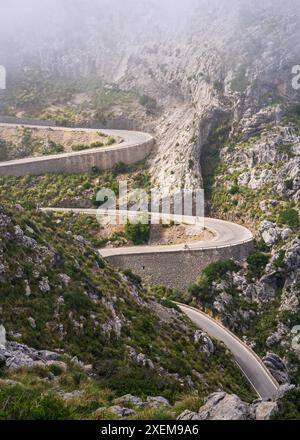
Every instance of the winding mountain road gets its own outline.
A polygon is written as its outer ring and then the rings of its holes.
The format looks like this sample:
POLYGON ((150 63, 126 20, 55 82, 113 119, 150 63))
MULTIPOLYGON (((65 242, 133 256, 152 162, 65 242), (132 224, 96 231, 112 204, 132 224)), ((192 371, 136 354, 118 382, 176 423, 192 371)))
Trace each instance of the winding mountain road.
MULTIPOLYGON (((238 365, 248 380, 261 398, 266 400, 273 399, 276 395, 279 386, 258 356, 245 344, 238 338, 221 324, 199 310, 183 304, 178 304, 181 310, 200 328, 212 337, 222 341, 232 353, 238 365)), ((147 246, 131 247, 111 249, 102 249, 100 252, 103 257, 108 257, 114 255, 138 255, 150 253, 171 252, 169 253, 185 250, 191 250, 208 249, 222 247, 230 247, 235 245, 249 242, 253 240, 252 233, 242 226, 220 220, 207 218, 203 219, 199 218, 195 223, 200 223, 213 232, 214 232, 214 239, 206 242, 203 241, 199 242, 195 241, 190 243, 170 246, 147 246)), ((152 140, 152 136, 143 133, 113 130, 101 130, 104 134, 122 138, 124 142, 113 146, 102 148, 101 152, 113 150, 120 151, 152 140)), ((99 214, 99 210, 86 209, 42 208, 43 211, 69 212, 90 215, 95 215, 99 214)), ((38 157, 18 160, 10 161, 10 165, 27 164, 34 165, 35 162, 44 161, 45 157, 40 158, 38 157)), ((79 156, 87 153, 86 152, 66 153, 59 155, 51 156, 51 158, 58 159, 67 156, 79 156)), ((0 176, 2 167, 7 167, 7 161, 0 163, 0 176)), ((52 129, 71 130, 75 130, 72 128, 61 128, 55 127, 52 129)), ((36 125, 32 125, 33 129, 41 127, 36 125)), ((190 223, 187 217, 185 223, 190 223)), ((74 129, 81 131, 86 129, 74 129)), ((88 150, 89 153, 94 150, 88 150)), ((158 215, 154 213, 150 215, 158 215)))
MULTIPOLYGON (((72 172, 76 173, 90 172, 93 167, 98 167, 103 170, 109 169, 119 162, 124 162, 127 164, 144 160, 149 154, 154 144, 154 138, 149 134, 135 131, 119 130, 95 129, 84 128, 54 127, 42 125, 37 125, 19 124, 30 129, 37 129, 73 132, 100 132, 107 136, 117 138, 120 142, 110 146, 99 147, 57 154, 47 155, 36 157, 26 157, 26 158, 0 162, 0 176, 23 176, 27 174, 37 175, 52 172, 72 172)), ((16 126, 16 124, 0 123, 0 127, 9 127, 16 126)))
MULTIPOLYGON (((146 246, 138 246, 111 248, 100 249, 100 254, 105 258, 117 255, 131 255, 157 253, 163 253, 183 251, 193 251, 207 249, 212 249, 224 247, 228 247, 253 241, 253 235, 249 230, 242 226, 237 224, 221 220, 209 218, 199 218, 187 216, 170 215, 171 220, 190 225, 204 227, 213 232, 214 238, 207 241, 195 241, 174 245, 146 246)), ((95 209, 67 208, 41 208, 42 211, 47 212, 65 213, 70 212, 95 216, 99 216, 108 214, 112 216, 119 216, 123 217, 127 215, 132 217, 141 215, 141 213, 136 211, 120 211, 95 209)), ((156 220, 159 218, 162 219, 170 216, 158 213, 145 213, 156 220)))
POLYGON ((279 387, 278 383, 276 381, 258 356, 244 343, 240 339, 227 329, 223 325, 204 313, 197 309, 183 304, 178 304, 181 310, 201 329, 214 338, 223 342, 232 353, 239 367, 261 399, 266 400, 271 400, 275 398, 279 387))

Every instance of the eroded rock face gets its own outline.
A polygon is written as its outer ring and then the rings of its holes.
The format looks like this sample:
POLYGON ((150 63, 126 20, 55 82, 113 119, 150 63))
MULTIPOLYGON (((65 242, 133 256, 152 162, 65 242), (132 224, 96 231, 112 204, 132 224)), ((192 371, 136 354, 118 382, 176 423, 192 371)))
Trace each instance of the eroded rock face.
POLYGON ((277 355, 273 353, 269 352, 263 359, 263 361, 265 365, 269 370, 273 376, 277 381, 280 385, 285 384, 290 382, 289 376, 286 365, 285 364, 283 360, 277 355))

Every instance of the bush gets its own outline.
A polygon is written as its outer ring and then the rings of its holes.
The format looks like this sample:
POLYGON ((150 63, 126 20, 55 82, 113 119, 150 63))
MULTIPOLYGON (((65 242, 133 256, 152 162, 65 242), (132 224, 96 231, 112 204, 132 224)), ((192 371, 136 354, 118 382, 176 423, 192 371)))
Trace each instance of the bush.
POLYGON ((293 190, 294 184, 292 179, 289 179, 285 181, 285 186, 287 190, 293 190))
POLYGON ((150 234, 150 226, 147 224, 140 224, 142 223, 134 224, 128 223, 125 227, 125 234, 127 239, 132 242, 136 245, 140 245, 147 242, 149 240, 150 234))
POLYGON ((261 277, 265 268, 269 261, 270 257, 266 254, 259 251, 254 251, 249 255, 247 260, 248 266, 248 276, 251 278, 257 278, 261 277))
POLYGON ((238 184, 234 184, 229 191, 230 194, 233 195, 238 194, 240 192, 240 188, 239 188, 238 184))
POLYGON ((146 95, 142 95, 140 98, 139 103, 149 111, 152 112, 156 110, 157 110, 157 101, 153 98, 150 97, 146 95))
POLYGON ((200 280, 210 284, 215 281, 219 280, 220 279, 228 272, 232 272, 236 270, 237 270, 237 265, 232 260, 229 260, 225 261, 220 261, 212 263, 205 268, 202 273, 200 280))
POLYGON ((290 391, 281 401, 279 406, 280 408, 279 412, 272 418, 275 420, 300 420, 300 389, 296 387, 296 389, 290 391))
POLYGON ((91 144, 91 148, 100 148, 104 146, 103 142, 99 141, 95 142, 91 144))
POLYGON ((88 145, 84 144, 75 144, 73 145, 72 146, 72 150, 75 151, 79 151, 86 150, 92 148, 88 145))
POLYGON ((112 170, 113 171, 113 175, 116 176, 120 174, 123 174, 128 172, 129 168, 130 167, 123 162, 117 162, 119 163, 115 164, 112 170))
POLYGON ((71 419, 71 413, 62 400, 51 394, 43 395, 38 389, 27 389, 21 386, 10 386, 0 388, 0 420, 64 420, 71 419))
POLYGON ((223 279, 227 272, 231 272, 237 270, 237 266, 231 259, 226 261, 220 261, 212 263, 205 268, 195 284, 190 287, 188 291, 190 295, 197 298, 206 307, 210 307, 214 299, 215 294, 212 288, 212 284, 217 281, 223 279))
POLYGON ((64 146, 60 144, 58 144, 50 140, 49 143, 49 148, 44 151, 44 154, 56 154, 63 153, 64 151, 64 146))
POLYGON ((115 139, 113 137, 109 136, 106 142, 106 145, 109 146, 113 145, 115 143, 115 139))
POLYGON ((279 215, 279 222, 288 226, 293 229, 299 228, 300 224, 299 212, 292 208, 288 208, 281 211, 279 215))

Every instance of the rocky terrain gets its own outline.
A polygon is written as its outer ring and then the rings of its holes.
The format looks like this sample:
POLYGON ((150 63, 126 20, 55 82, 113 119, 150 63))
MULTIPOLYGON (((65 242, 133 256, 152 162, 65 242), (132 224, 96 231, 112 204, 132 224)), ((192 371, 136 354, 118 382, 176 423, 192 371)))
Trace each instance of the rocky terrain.
POLYGON ((38 156, 62 153, 82 150, 90 148, 99 148, 113 144, 116 140, 111 137, 105 135, 99 131, 95 132, 73 131, 54 130, 49 128, 31 128, 22 126, 18 127, 12 126, 0 126, 0 161, 18 159, 33 156, 38 156))
MULTIPOLYGON (((300 200, 300 95, 293 85, 292 67, 299 64, 299 2, 232 0, 228 2, 189 0, 175 6, 174 2, 153 0, 146 8, 143 1, 122 2, 101 0, 109 14, 97 13, 92 1, 78 2, 76 13, 70 2, 51 2, 47 15, 41 14, 39 2, 35 2, 36 28, 25 48, 12 36, 8 25, 0 26, 0 59, 11 71, 7 92, 0 91, 1 114, 54 119, 58 124, 91 123, 149 130, 157 137, 157 146, 147 164, 146 178, 138 181, 172 190, 205 187, 207 214, 247 225, 256 235, 256 249, 243 264, 220 262, 207 268, 187 293, 162 292, 163 300, 177 298, 202 308, 216 317, 253 347, 284 389, 281 402, 247 402, 240 389, 216 389, 217 380, 212 380, 201 395, 202 400, 182 408, 181 419, 238 419, 299 418, 299 352, 297 340, 300 312, 299 292, 300 280, 299 204, 300 200)), ((105 266, 93 256, 84 263, 75 249, 80 245, 82 254, 92 252, 77 230, 84 225, 66 219, 73 232, 60 240, 71 245, 68 257, 61 257, 63 243, 57 251, 33 243, 37 234, 44 240, 61 226, 49 217, 40 219, 34 229, 27 221, 12 233, 19 246, 9 248, 12 258, 18 257, 9 270, 3 253, 2 272, 6 278, 0 298, 3 303, 2 315, 10 340, 19 340, 40 350, 57 348, 81 359, 82 353, 70 331, 82 332, 87 341, 99 323, 101 348, 92 344, 82 358, 83 362, 100 362, 99 372, 109 371, 116 384, 124 383, 114 376, 124 359, 151 370, 159 371, 178 387, 200 382, 193 345, 194 328, 189 340, 189 365, 182 365, 178 347, 167 362, 166 345, 156 339, 155 347, 143 335, 159 325, 166 326, 166 340, 170 342, 172 319, 181 320, 174 311, 167 310, 147 297, 141 286, 105 266), (65 300, 61 291, 67 289, 74 278, 80 285, 77 301, 65 300), (37 246, 36 260, 24 260, 23 246, 27 249, 37 246), (141 306, 145 308, 149 327, 144 328, 138 318, 141 306), (117 366, 106 363, 117 352, 121 352, 117 366), (51 280, 45 270, 47 264, 54 267, 51 280), (44 317, 31 316, 41 308, 45 310, 44 317), (112 334, 114 342, 107 347, 106 336, 112 334), (121 289, 124 304, 115 293, 115 289, 121 289), (50 293, 55 291, 55 301, 46 301, 50 293), (95 270, 100 286, 90 277, 95 270), (70 273, 63 267, 65 258, 70 266, 70 273), (101 304, 101 320, 98 315, 98 300, 101 304), (104 295, 96 301, 97 289, 104 295), (19 319, 16 327, 14 319, 16 313, 19 319), (169 367, 177 363, 176 372, 169 367), (41 271, 32 267, 41 264, 41 271), (44 228, 40 234, 40 220, 44 228)), ((49 176, 1 181, 1 196, 32 209, 38 204, 91 203, 95 187, 104 181, 113 187, 116 174, 99 178, 94 176, 66 177, 49 176)), ((109 401, 115 413, 130 416, 132 408, 148 401, 147 397, 160 394, 169 399, 169 392, 162 393, 160 382, 151 393, 144 389, 141 398, 134 388, 118 385, 118 394, 133 393, 128 403, 109 401)), ((24 14, 20 29, 25 41, 28 30, 28 17, 24 14)), ((206 360, 214 358, 208 342, 201 351, 206 360)), ((84 236, 92 236, 90 228, 84 227, 84 236)))
MULTIPOLYGON (((142 286, 139 279, 129 272, 120 272, 107 266, 93 247, 81 236, 66 232, 48 215, 27 211, 18 205, 15 209, 0 208, 0 307, 1 321, 5 324, 1 328, 0 370, 1 378, 9 381, 21 376, 17 381, 26 385, 24 376, 29 375, 32 368, 56 369, 53 364, 64 371, 68 368, 59 362, 74 358, 85 374, 92 378, 97 389, 110 389, 110 401, 129 392, 141 397, 159 395, 173 402, 195 392, 200 400, 212 392, 220 389, 239 394, 248 400, 254 396, 245 380, 224 348, 198 331, 170 304, 162 304, 151 290, 147 292, 142 286)), ((1 408, 7 394, 4 390, 0 397, 0 412, 2 419, 11 416, 1 408)), ((73 385, 72 391, 78 391, 73 385)))

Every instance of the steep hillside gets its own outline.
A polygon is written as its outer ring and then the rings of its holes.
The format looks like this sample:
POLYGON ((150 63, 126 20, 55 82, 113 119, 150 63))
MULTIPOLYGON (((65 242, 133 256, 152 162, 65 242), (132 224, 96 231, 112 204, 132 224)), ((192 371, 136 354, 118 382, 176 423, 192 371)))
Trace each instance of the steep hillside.
MULTIPOLYGON (((157 302, 154 295, 144 290, 135 276, 128 272, 119 272, 106 265, 92 246, 81 237, 64 232, 51 217, 24 210, 19 206, 14 209, 1 208, 0 221, 1 234, 0 273, 0 301, 1 319, 7 331, 7 340, 21 342, 40 350, 53 350, 63 355, 75 356, 85 365, 89 364, 92 376, 98 387, 111 389, 112 396, 119 397, 127 393, 134 393, 142 397, 161 394, 173 402, 183 394, 198 392, 199 399, 222 386, 225 390, 234 392, 248 399, 251 395, 248 385, 237 370, 233 361, 223 348, 216 344, 212 351, 209 339, 203 337, 180 313, 157 302)), ((1 369, 1 376, 7 373, 1 369)), ((17 355, 14 362, 18 362, 17 355)))

